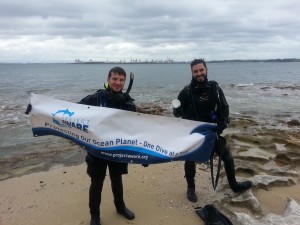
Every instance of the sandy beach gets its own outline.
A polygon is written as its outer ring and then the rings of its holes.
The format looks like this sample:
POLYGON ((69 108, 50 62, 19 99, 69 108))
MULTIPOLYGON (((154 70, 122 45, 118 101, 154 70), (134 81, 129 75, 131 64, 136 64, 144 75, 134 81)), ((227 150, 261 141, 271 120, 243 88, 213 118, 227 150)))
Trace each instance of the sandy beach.
MULTIPOLYGON (((106 178, 102 194, 101 213, 101 225, 119 224, 154 225, 199 225, 204 224, 195 212, 195 207, 203 207, 208 204, 213 204, 236 224, 249 225, 259 224, 290 225, 299 225, 300 217, 300 151, 300 136, 298 123, 287 123, 283 120, 275 125, 267 123, 259 124, 250 117, 236 118, 232 119, 230 126, 224 134, 227 140, 227 144, 235 159, 237 180, 250 179, 253 183, 253 188, 243 193, 236 194, 230 191, 223 168, 217 189, 213 191, 210 174, 210 170, 207 164, 197 164, 196 185, 196 192, 198 196, 198 203, 190 203, 186 197, 186 184, 182 161, 151 165, 147 167, 137 164, 129 164, 129 174, 123 176, 125 204, 137 215, 135 219, 130 221, 117 214, 114 206, 109 177, 106 178)), ((7 225, 88 225, 90 221, 88 205, 88 192, 90 183, 84 160, 84 150, 66 140, 60 138, 58 142, 36 145, 35 148, 49 148, 50 152, 42 156, 40 151, 37 155, 30 154, 23 160, 15 158, 3 164, 0 185, 0 225, 7 225), (64 158, 65 163, 61 163, 53 158, 64 158), (76 155, 72 163, 67 156, 76 155)))
MULTIPOLYGON (((103 198, 101 206, 101 221, 103 225, 108 224, 167 225, 175 224, 182 225, 197 225, 204 224, 196 214, 194 208, 200 206, 212 203, 217 199, 217 193, 212 188, 209 171, 204 164, 198 166, 197 183, 197 191, 199 199, 197 203, 192 203, 187 200, 185 195, 186 185, 183 175, 183 162, 173 162, 171 163, 152 165, 146 168, 140 165, 129 165, 129 175, 123 176, 125 195, 125 200, 128 208, 134 211, 136 215, 135 219, 131 221, 125 219, 117 213, 114 207, 109 178, 107 176, 102 194, 103 198)), ((88 198, 89 178, 86 174, 86 165, 82 164, 77 166, 53 168, 47 172, 40 172, 9 179, 0 182, 0 225, 22 225, 26 224, 35 225, 52 225, 56 224, 65 225, 73 224, 84 225, 89 225, 88 198)), ((267 190, 256 190, 255 194, 261 203, 263 210, 268 213, 282 214, 285 208, 288 198, 291 197, 300 202, 299 185, 295 185, 288 187, 278 187, 267 190)), ((248 212, 242 205, 234 207, 236 212, 248 212)), ((232 194, 230 190, 226 190, 230 194, 232 194)))
MULTIPOLYGON (((48 225, 59 224, 89 224, 88 199, 89 178, 86 174, 86 165, 82 164, 74 167, 67 167, 53 168, 47 172, 40 172, 6 180, 0 183, 1 196, 0 200, 1 224, 5 225, 14 224, 29 224, 33 225, 38 224, 48 225)), ((103 198, 101 206, 101 220, 102 224, 142 224, 146 225, 159 224, 201 224, 201 221, 194 212, 194 207, 202 205, 209 202, 213 198, 214 192, 211 187, 210 179, 206 172, 200 175, 198 181, 199 193, 200 191, 200 184, 202 188, 199 202, 193 204, 188 201, 185 196, 185 181, 183 178, 182 162, 174 162, 165 164, 151 165, 146 168, 140 165, 130 165, 129 170, 129 174, 123 177, 125 194, 125 200, 128 208, 134 211, 136 215, 135 220, 129 221, 117 214, 113 204, 113 200, 110 185, 110 180, 107 176, 102 194, 103 198)))

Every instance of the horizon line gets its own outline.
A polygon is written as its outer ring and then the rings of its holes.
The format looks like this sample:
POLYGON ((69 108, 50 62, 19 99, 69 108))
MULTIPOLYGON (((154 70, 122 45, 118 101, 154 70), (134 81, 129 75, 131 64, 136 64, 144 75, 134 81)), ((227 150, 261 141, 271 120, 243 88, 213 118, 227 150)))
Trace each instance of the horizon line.
MULTIPOLYGON (((185 61, 177 61, 169 60, 171 61, 165 60, 167 61, 157 60, 131 61, 119 60, 121 61, 85 61, 75 60, 75 62, 23 62, 0 62, 0 64, 176 64, 185 63, 189 63, 193 60, 185 61)), ((300 58, 277 58, 275 59, 237 59, 217 60, 208 60, 205 62, 209 63, 230 62, 300 62, 300 58)))

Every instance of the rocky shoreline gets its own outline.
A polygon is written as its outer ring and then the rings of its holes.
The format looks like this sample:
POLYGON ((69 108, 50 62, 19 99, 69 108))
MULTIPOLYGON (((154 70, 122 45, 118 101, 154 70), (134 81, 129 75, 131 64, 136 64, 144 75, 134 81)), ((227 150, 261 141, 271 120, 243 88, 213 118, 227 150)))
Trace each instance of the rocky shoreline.
MULTIPOLYGON (((224 211, 231 215, 232 219, 240 224, 270 224, 270 220, 266 219, 269 209, 264 209, 272 206, 265 207, 260 202, 257 196, 262 190, 266 192, 278 187, 285 188, 287 192, 295 187, 299 188, 300 160, 300 131, 297 120, 289 121, 285 124, 278 124, 278 126, 269 123, 269 121, 259 124, 250 117, 237 117, 232 119, 231 123, 226 135, 227 143, 235 159, 237 176, 241 179, 246 178, 251 180, 254 185, 250 190, 238 196, 227 196, 225 191, 229 189, 227 183, 223 178, 223 183, 219 186, 216 204, 224 211), (237 207, 242 205, 244 210, 240 213, 236 214, 237 207), (251 214, 253 218, 249 217, 251 214)), ((300 194, 293 192, 286 202, 286 210, 282 216, 272 215, 271 220, 278 220, 272 224, 289 224, 295 224, 300 215, 299 210, 300 194), (289 223, 286 222, 284 215, 289 218, 289 223)), ((276 204, 276 198, 273 203, 276 204)))

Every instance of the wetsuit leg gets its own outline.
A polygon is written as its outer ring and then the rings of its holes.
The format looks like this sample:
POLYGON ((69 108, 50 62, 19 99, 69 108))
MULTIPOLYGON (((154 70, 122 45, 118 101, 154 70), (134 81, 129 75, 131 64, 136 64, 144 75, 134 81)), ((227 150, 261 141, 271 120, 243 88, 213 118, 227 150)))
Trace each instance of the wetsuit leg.
POLYGON ((117 210, 121 210, 125 208, 125 205, 123 197, 123 188, 122 179, 122 175, 112 175, 110 176, 111 182, 111 186, 114 198, 114 203, 117 210))
POLYGON ((193 202, 197 202, 197 196, 195 192, 195 182, 196 166, 195 162, 190 161, 186 161, 184 166, 185 172, 185 176, 187 183, 188 186, 187 191, 187 197, 189 201, 193 202))
POLYGON ((90 213, 91 215, 100 217, 100 212, 101 194, 103 185, 103 181, 105 180, 99 179, 91 178, 91 183, 89 191, 89 203, 90 213))
POLYGON ((100 210, 101 196, 103 185, 104 180, 106 175, 106 169, 107 165, 106 160, 95 157, 89 154, 87 154, 86 158, 87 168, 87 172, 91 179, 91 182, 89 192, 89 205, 91 217, 98 218, 100 217, 100 210))
POLYGON ((195 162, 191 161, 185 161, 184 167, 185 171, 185 177, 187 182, 188 188, 192 188, 195 189, 195 178, 196 170, 196 166, 195 162))
POLYGON ((114 202, 117 212, 122 215, 126 218, 130 220, 134 219, 135 218, 135 214, 125 206, 123 195, 123 188, 122 179, 122 175, 114 175, 110 174, 112 191, 114 196, 114 202))
POLYGON ((234 160, 231 154, 227 148, 225 148, 222 158, 222 160, 223 160, 226 173, 228 182, 231 189, 235 192, 240 192, 244 191, 248 189, 252 186, 252 182, 250 181, 246 181, 238 183, 236 180, 234 160))

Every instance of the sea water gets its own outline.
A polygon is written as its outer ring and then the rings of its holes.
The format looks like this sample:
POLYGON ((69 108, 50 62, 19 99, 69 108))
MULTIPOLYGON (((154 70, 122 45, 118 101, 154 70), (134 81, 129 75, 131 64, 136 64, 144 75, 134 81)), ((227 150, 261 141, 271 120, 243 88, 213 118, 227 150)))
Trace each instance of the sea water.
MULTIPOLYGON (((28 116, 24 114, 27 105, 30 101, 30 94, 34 93, 72 102, 78 102, 82 98, 102 88, 106 80, 109 69, 115 66, 122 66, 127 72, 126 90, 129 80, 129 75, 132 71, 135 76, 133 85, 130 95, 134 98, 137 105, 144 103, 151 103, 156 104, 170 111, 171 101, 177 97, 181 89, 191 81, 191 70, 188 63, 179 63, 177 64, 0 64, 0 158, 4 155, 2 151, 3 147, 14 146, 18 149, 24 144, 32 143, 44 140, 43 137, 33 138, 28 120, 28 116)), ((250 116, 259 122, 264 121, 288 121, 292 119, 299 120, 300 110, 300 63, 294 62, 287 62, 283 63, 275 62, 258 63, 250 62, 222 62, 220 63, 208 63, 208 79, 217 81, 224 92, 230 107, 230 116, 250 116)))

